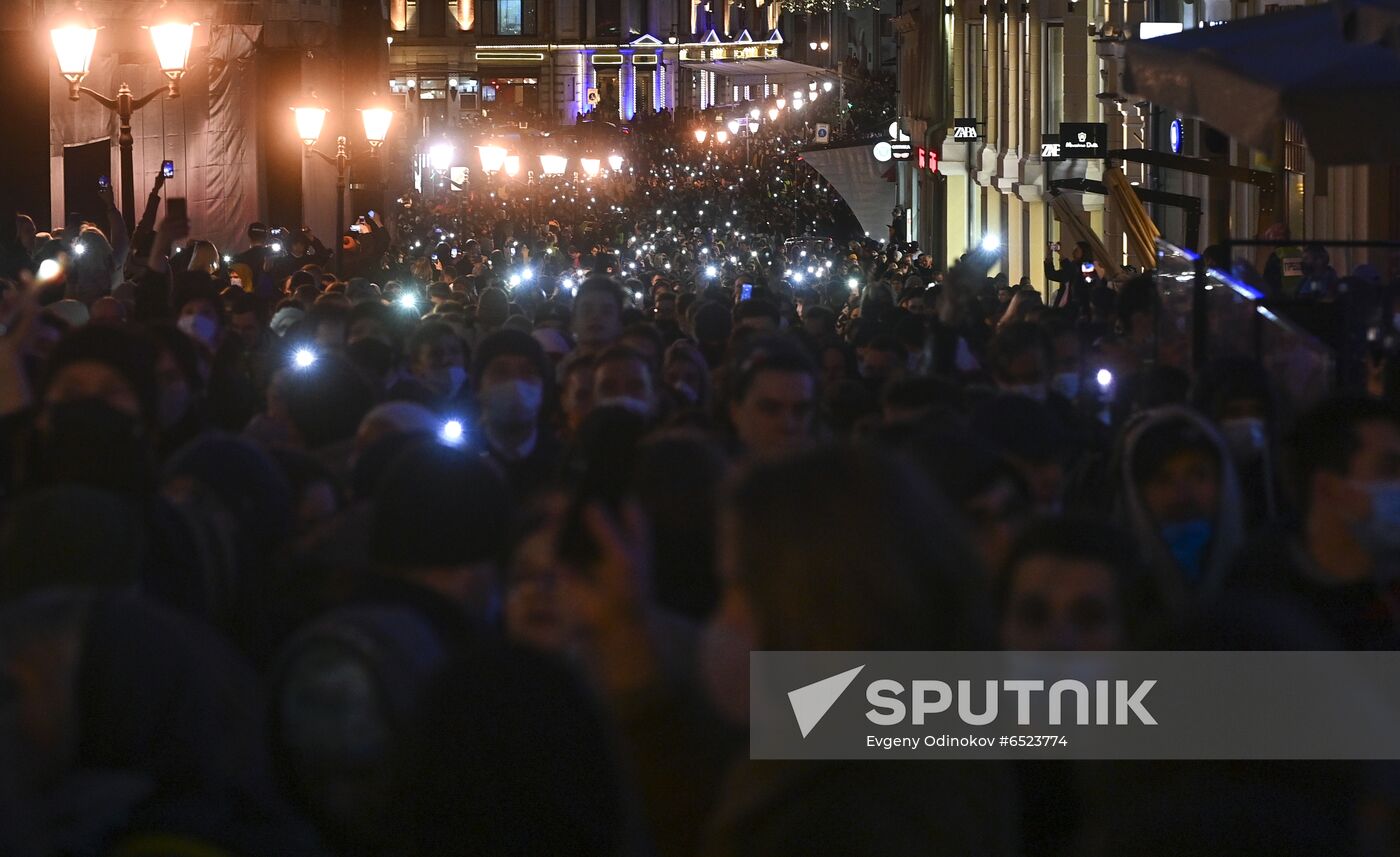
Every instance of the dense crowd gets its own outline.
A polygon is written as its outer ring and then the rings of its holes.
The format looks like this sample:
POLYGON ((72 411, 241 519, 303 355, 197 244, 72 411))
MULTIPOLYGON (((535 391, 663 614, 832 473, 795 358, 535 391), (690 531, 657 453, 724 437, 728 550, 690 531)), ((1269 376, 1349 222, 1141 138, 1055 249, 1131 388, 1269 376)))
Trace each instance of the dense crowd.
POLYGON ((0 854, 353 855, 1362 854, 1392 849, 1396 775, 1383 765, 1262 763, 761 762, 747 758, 748 654, 753 650, 1389 649, 1396 645, 1400 518, 1400 417, 1387 400, 1356 395, 1296 405, 1253 357, 1224 354, 1196 375, 1159 360, 1156 286, 1149 275, 1109 284, 1078 245, 1036 285, 988 275, 995 258, 975 252, 942 271, 927 254, 858 236, 822 179, 791 160, 798 131, 728 148, 696 144, 689 127, 644 124, 599 175, 499 177, 459 190, 429 182, 382 211, 367 212, 329 249, 308 230, 250 225, 247 248, 214 248, 177 209, 160 215, 160 186, 131 237, 119 219, 37 234, 28 218, 0 225, 0 600, 0 854))

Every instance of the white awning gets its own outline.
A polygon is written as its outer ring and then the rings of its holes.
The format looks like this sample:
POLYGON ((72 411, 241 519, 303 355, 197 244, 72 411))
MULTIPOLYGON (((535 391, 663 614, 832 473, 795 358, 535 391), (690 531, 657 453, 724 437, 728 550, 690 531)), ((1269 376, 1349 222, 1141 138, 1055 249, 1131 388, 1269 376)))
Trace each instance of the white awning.
POLYGON ((747 82, 761 83, 765 77, 770 82, 790 82, 798 79, 807 80, 834 78, 835 72, 818 67, 779 58, 761 59, 719 60, 703 62, 682 62, 683 67, 699 71, 707 71, 727 77, 736 84, 747 82))
POLYGON ((814 149, 802 152, 801 159, 822 175, 849 206, 867 235, 878 241, 886 240, 896 200, 896 188, 894 182, 885 175, 893 170, 893 163, 880 163, 874 157, 869 142, 850 146, 814 149))

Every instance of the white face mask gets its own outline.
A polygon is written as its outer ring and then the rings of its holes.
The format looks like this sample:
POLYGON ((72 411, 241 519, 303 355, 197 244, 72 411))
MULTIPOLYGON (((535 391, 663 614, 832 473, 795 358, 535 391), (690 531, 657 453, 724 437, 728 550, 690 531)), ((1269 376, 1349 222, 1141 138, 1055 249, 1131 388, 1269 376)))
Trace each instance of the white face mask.
POLYGON ((536 423, 542 405, 543 395, 542 382, 535 380, 529 381, 517 380, 483 387, 479 394, 481 409, 487 422, 502 426, 518 426, 536 423))
POLYGON ((195 314, 180 317, 176 326, 184 333, 212 350, 215 346, 215 338, 217 334, 217 323, 205 315, 195 314))
POLYGON ((613 396, 600 399, 595 402, 595 408, 612 406, 624 408, 643 417, 650 417, 651 409, 650 404, 644 400, 629 396, 613 396))

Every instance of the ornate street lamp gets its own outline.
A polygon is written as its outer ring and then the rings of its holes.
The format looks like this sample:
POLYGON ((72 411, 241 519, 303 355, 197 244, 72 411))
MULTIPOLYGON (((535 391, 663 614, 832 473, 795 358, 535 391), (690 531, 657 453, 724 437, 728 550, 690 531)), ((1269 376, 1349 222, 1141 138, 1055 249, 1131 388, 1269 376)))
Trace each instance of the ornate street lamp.
POLYGON ((623 165, 624 159, 620 154, 612 153, 608 158, 609 169, 614 172, 620 171, 623 165))
POLYGON ((446 172, 454 165, 455 155, 455 147, 449 143, 443 142, 431 145, 428 153, 429 167, 439 172, 446 172))
POLYGON ((580 160, 581 167, 586 176, 591 179, 597 176, 601 168, 601 160, 596 157, 582 157, 580 160))
POLYGON ((708 136, 708 131, 703 128, 697 128, 694 132, 694 136, 698 144, 703 144, 708 136))
MULTIPOLYGON (((304 157, 315 155, 336 168, 336 228, 335 265, 337 277, 343 273, 343 235, 345 231, 345 191, 351 159, 347 136, 341 135, 336 138, 336 153, 332 155, 314 148, 324 128, 328 110, 317 103, 312 102, 293 107, 298 135, 304 145, 304 157)), ((387 136, 394 112, 378 106, 359 110, 371 157, 376 157, 387 136)))
POLYGON ((134 97, 128 83, 122 82, 115 97, 105 96, 81 85, 90 70, 98 29, 85 20, 70 20, 50 30, 51 39, 61 75, 69 82, 69 100, 77 101, 85 94, 119 116, 119 147, 121 158, 121 189, 123 217, 129 232, 134 230, 134 173, 132 163, 133 136, 131 126, 131 116, 162 93, 172 98, 179 96, 179 80, 186 74, 195 24, 171 17, 148 27, 161 70, 167 79, 166 85, 138 98, 134 97))
POLYGON ((540 158, 541 170, 544 175, 551 176, 559 176, 565 173, 567 166, 567 157, 556 154, 542 154, 540 158))
POLYGON ((496 144, 488 144, 477 147, 483 172, 488 175, 492 175, 501 171, 504 165, 507 154, 506 149, 496 144))

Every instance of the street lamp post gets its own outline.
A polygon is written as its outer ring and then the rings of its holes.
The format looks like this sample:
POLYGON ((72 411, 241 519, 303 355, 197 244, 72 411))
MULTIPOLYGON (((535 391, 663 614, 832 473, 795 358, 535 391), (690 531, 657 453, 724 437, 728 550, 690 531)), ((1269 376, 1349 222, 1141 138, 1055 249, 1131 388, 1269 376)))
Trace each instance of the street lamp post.
POLYGON ((186 72, 195 23, 170 20, 150 26, 149 30, 162 72, 167 78, 166 85, 136 98, 126 82, 121 83, 115 97, 109 97, 83 86, 82 82, 89 72, 98 29, 85 23, 71 22, 50 31, 52 41, 61 74, 69 83, 69 99, 76 102, 85 94, 118 116, 123 218, 129 234, 134 231, 135 194, 132 155, 134 141, 131 124, 132 115, 164 92, 171 98, 179 97, 179 82, 186 72))
MULTIPOLYGON (((305 157, 315 155, 336 168, 336 210, 335 265, 337 278, 343 274, 343 256, 345 224, 345 191, 351 159, 347 136, 337 136, 335 155, 328 154, 314 148, 323 128, 328 109, 314 104, 293 107, 298 134, 305 146, 305 157)), ((377 107, 360 110, 371 157, 376 157, 386 138, 394 111, 377 107)))

